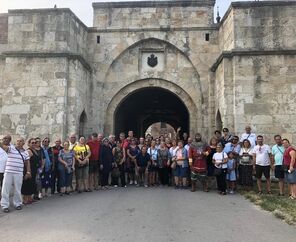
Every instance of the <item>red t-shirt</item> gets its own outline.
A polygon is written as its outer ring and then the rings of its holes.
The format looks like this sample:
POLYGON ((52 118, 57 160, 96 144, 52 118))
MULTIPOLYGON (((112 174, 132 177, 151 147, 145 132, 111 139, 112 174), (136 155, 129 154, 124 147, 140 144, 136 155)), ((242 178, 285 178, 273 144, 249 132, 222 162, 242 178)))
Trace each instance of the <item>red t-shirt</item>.
MULTIPOLYGON (((290 146, 290 147, 286 149, 283 156, 284 160, 284 165, 289 166, 290 166, 291 161, 291 157, 289 153, 294 150, 296 152, 295 148, 294 148, 290 146)), ((296 161, 294 164, 294 168, 296 168, 296 161)))
POLYGON ((96 141, 91 140, 87 142, 87 144, 90 148, 91 152, 90 161, 97 161, 99 160, 100 150, 100 141, 96 140, 96 141))

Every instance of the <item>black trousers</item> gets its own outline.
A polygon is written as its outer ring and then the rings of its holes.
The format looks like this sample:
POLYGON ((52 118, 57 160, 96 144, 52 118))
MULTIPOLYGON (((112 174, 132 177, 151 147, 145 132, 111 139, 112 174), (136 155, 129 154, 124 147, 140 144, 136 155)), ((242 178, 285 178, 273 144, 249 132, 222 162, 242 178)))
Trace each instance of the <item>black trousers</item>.
POLYGON ((222 169, 222 171, 220 175, 218 176, 216 176, 218 190, 221 192, 226 192, 227 186, 226 181, 227 167, 226 169, 222 169))
POLYGON ((54 194, 56 190, 57 187, 57 192, 60 192, 60 180, 58 168, 58 163, 55 163, 55 167, 53 172, 52 173, 52 182, 51 193, 54 194))
POLYGON ((163 168, 159 168, 158 172, 159 176, 159 180, 162 185, 169 185, 169 169, 165 167, 163 168))
POLYGON ((101 186, 106 186, 110 185, 108 183, 109 175, 109 171, 104 171, 103 169, 100 173, 100 176, 101 186))

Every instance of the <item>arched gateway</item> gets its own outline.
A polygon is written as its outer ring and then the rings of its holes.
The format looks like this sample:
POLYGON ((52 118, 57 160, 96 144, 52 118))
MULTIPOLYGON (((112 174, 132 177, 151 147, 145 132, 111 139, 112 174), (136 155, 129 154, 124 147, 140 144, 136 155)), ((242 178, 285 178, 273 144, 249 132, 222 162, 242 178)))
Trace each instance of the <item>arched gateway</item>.
POLYGON ((190 96, 185 91, 175 84, 162 79, 143 79, 135 82, 123 88, 116 94, 108 105, 106 119, 105 123, 110 125, 105 127, 107 133, 113 132, 116 134, 130 130, 134 130, 139 135, 143 135, 146 129, 152 124, 156 122, 165 122, 171 124, 176 129, 180 127, 187 132, 201 126, 201 119, 198 115, 199 111, 190 96))

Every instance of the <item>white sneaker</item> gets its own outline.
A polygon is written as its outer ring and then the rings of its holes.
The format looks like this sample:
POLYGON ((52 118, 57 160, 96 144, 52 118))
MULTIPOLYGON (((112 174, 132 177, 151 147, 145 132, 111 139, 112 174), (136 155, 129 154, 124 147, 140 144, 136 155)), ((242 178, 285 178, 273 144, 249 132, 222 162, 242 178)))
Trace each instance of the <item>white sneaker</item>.
POLYGON ((230 189, 229 194, 234 194, 234 192, 235 191, 231 190, 230 189))
POLYGON ((133 181, 131 180, 129 184, 132 185, 133 185, 133 181))
POLYGON ((144 185, 146 189, 147 187, 148 189, 148 185, 144 185))
POLYGON ((115 185, 114 184, 114 188, 117 188, 119 186, 115 185))
POLYGON ((137 181, 134 181, 134 184, 137 185, 138 184, 137 181))
POLYGON ((127 188, 126 184, 124 187, 127 188))

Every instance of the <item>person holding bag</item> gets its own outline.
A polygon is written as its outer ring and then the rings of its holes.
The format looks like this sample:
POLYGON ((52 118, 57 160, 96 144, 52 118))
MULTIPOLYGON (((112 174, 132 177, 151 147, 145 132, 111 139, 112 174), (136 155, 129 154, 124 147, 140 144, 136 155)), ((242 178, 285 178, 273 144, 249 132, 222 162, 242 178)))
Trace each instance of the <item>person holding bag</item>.
POLYGON ((75 152, 75 156, 77 168, 78 184, 78 192, 81 193, 82 191, 82 187, 84 187, 84 191, 88 192, 92 191, 88 188, 89 172, 89 158, 91 154, 91 152, 89 146, 85 143, 85 139, 82 135, 79 140, 78 144, 74 147, 73 151, 75 152))
POLYGON ((223 151, 223 147, 221 143, 219 143, 216 148, 217 148, 217 152, 213 155, 213 157, 212 161, 215 167, 214 174, 216 177, 217 184, 218 190, 221 195, 225 195, 227 194, 226 191, 227 186, 226 182, 227 166, 227 161, 228 157, 226 153, 224 152, 223 151))

